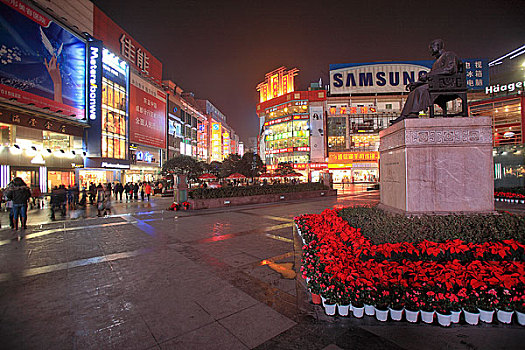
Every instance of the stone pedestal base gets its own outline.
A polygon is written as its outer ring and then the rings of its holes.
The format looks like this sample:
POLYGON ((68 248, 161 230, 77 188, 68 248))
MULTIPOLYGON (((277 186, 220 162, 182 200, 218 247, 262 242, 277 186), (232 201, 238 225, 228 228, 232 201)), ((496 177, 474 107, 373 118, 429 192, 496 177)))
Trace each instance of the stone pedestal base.
POLYGON ((391 211, 406 214, 490 213, 494 211, 493 191, 494 187, 492 145, 491 117, 460 118, 406 119, 380 132, 380 206, 391 211))

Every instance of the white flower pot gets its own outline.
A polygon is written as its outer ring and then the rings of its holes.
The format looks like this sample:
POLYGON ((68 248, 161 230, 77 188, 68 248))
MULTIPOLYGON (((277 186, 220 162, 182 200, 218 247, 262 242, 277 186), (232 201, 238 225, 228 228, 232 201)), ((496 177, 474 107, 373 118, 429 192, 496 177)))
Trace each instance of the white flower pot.
POLYGON ((338 311, 339 315, 344 316, 348 316, 349 311, 351 306, 350 304, 346 305, 341 305, 337 304, 338 311))
POLYGON ((520 200, 520 204, 525 204, 525 200, 520 200))
POLYGON ((364 307, 358 307, 352 306, 352 312, 354 317, 358 318, 362 318, 364 314, 364 307))
POLYGON ((375 316, 378 321, 385 322, 388 320, 388 314, 389 310, 388 309, 384 310, 381 310, 376 308, 375 311, 375 316))
POLYGON ((337 304, 324 304, 325 312, 326 314, 331 316, 335 315, 336 311, 336 308, 337 304))
POLYGON ((461 310, 459 311, 451 311, 451 322, 454 323, 459 323, 460 320, 461 310))
POLYGON ((390 314, 391 319, 395 321, 401 321, 403 313, 403 309, 399 310, 394 310, 396 309, 389 308, 390 314))
POLYGON ((374 316, 375 312, 375 307, 372 305, 364 304, 364 306, 365 314, 369 316, 374 316))
POLYGON ((422 321, 429 324, 433 322, 434 314, 436 312, 432 311, 427 311, 421 310, 421 317, 422 321))
POLYGON ((492 323, 494 314, 494 310, 488 311, 490 310, 486 310, 480 309, 478 307, 478 309, 480 313, 480 320, 483 322, 488 323, 492 323))
POLYGON ((520 313, 522 312, 515 311, 517 316, 518 323, 523 326, 525 326, 525 313, 520 313))
POLYGON ((451 314, 442 314, 436 311, 438 322, 441 326, 446 327, 450 326, 451 322, 451 314))
POLYGON ((480 313, 479 312, 475 313, 473 313, 463 309, 464 314, 465 316, 465 320, 468 324, 473 325, 477 325, 479 322, 480 313))
POLYGON ((511 323, 512 319, 513 311, 511 311, 497 310, 497 320, 502 323, 509 324, 511 323))
POLYGON ((415 323, 418 321, 418 316, 420 311, 419 310, 415 311, 413 311, 405 309, 405 315, 408 322, 415 323))
POLYGON ((322 296, 321 295, 322 305, 325 306, 325 303, 327 299, 322 296))

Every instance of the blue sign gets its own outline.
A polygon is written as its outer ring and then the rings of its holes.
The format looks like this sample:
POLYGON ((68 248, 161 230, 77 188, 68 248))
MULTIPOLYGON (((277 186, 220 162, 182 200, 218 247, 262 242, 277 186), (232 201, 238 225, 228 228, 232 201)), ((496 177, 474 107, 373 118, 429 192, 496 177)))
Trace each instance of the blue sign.
POLYGON ((151 153, 147 152, 140 151, 136 152, 136 160, 138 161, 142 161, 150 163, 153 161, 154 157, 151 153))
POLYGON ((8 5, 2 2, 0 7, 0 97, 11 93, 20 103, 31 103, 40 107, 44 106, 54 110, 61 110, 64 114, 73 115, 82 120, 85 116, 86 56, 86 46, 83 41, 26 4, 16 0, 11 0, 8 5))
POLYGON ((93 40, 88 43, 88 85, 87 102, 88 106, 87 110, 88 120, 90 127, 87 134, 87 141, 88 151, 90 154, 101 155, 101 150, 102 122, 101 118, 102 114, 102 50, 103 49, 102 42, 98 40, 93 40))
POLYGON ((466 59, 463 60, 466 73, 468 89, 473 90, 482 90, 489 86, 489 74, 488 59, 466 59))

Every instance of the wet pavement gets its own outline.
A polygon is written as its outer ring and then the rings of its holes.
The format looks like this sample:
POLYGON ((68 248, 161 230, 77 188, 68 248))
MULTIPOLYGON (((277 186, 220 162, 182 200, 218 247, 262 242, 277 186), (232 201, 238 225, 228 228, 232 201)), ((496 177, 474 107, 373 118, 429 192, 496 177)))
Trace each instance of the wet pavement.
POLYGON ((12 231, 5 227, 5 213, 0 214, 3 226, 0 239, 0 348, 11 349, 349 349, 487 349, 518 348, 525 340, 524 328, 515 325, 503 326, 497 324, 476 326, 456 325, 448 329, 437 326, 396 322, 381 323, 371 318, 358 319, 325 316, 320 307, 310 303, 299 272, 300 243, 293 231, 292 217, 304 213, 320 213, 324 208, 378 203, 378 192, 358 186, 343 189, 340 197, 195 211, 171 212, 163 210, 170 205, 170 198, 156 198, 151 202, 115 203, 113 215, 101 219, 88 209, 85 218, 50 221, 47 211, 31 210, 24 240, 12 240, 12 231))

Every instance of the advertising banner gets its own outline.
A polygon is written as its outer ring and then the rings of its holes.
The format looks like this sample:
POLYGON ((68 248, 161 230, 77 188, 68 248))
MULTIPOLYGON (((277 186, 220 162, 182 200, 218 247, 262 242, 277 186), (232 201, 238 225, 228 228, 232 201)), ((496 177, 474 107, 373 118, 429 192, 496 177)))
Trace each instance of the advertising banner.
POLYGON ((80 119, 85 119, 86 51, 86 46, 84 42, 63 28, 21 1, 15 0, 0 0, 0 96, 9 99, 15 99, 20 103, 34 105, 41 108, 49 108, 52 112, 60 111, 64 114, 80 119))
POLYGON ((367 152, 329 152, 329 163, 342 163, 342 164, 358 162, 363 162, 378 161, 379 157, 379 152, 373 151, 367 152))
POLYGON ((101 137, 102 129, 101 125, 102 113, 102 65, 103 47, 101 41, 96 40, 88 43, 88 96, 87 100, 88 120, 90 127, 87 140, 89 153, 100 155, 101 153, 101 137))
MULTIPOLYGON (((330 91, 332 95, 364 93, 364 94, 377 93, 396 93, 407 92, 405 88, 407 84, 418 80, 420 75, 429 71, 435 61, 429 60, 421 61, 391 62, 356 63, 342 64, 330 64, 330 91)), ((467 87, 471 90, 483 89, 488 86, 489 78, 488 64, 486 59, 463 59, 467 81, 467 87)))
POLYGON ((94 36, 103 41, 105 46, 111 51, 118 54, 139 71, 150 77, 157 82, 160 83, 162 79, 162 63, 140 44, 136 41, 126 32, 99 9, 96 5, 94 8, 94 36))
POLYGON ((324 125, 323 106, 310 106, 310 131, 311 129, 310 138, 310 151, 311 149, 310 157, 312 161, 324 161, 324 156, 325 152, 324 145, 324 125))
POLYGON ((161 148, 166 148, 166 97, 165 93, 137 75, 132 72, 130 83, 130 142, 145 145, 161 148))

